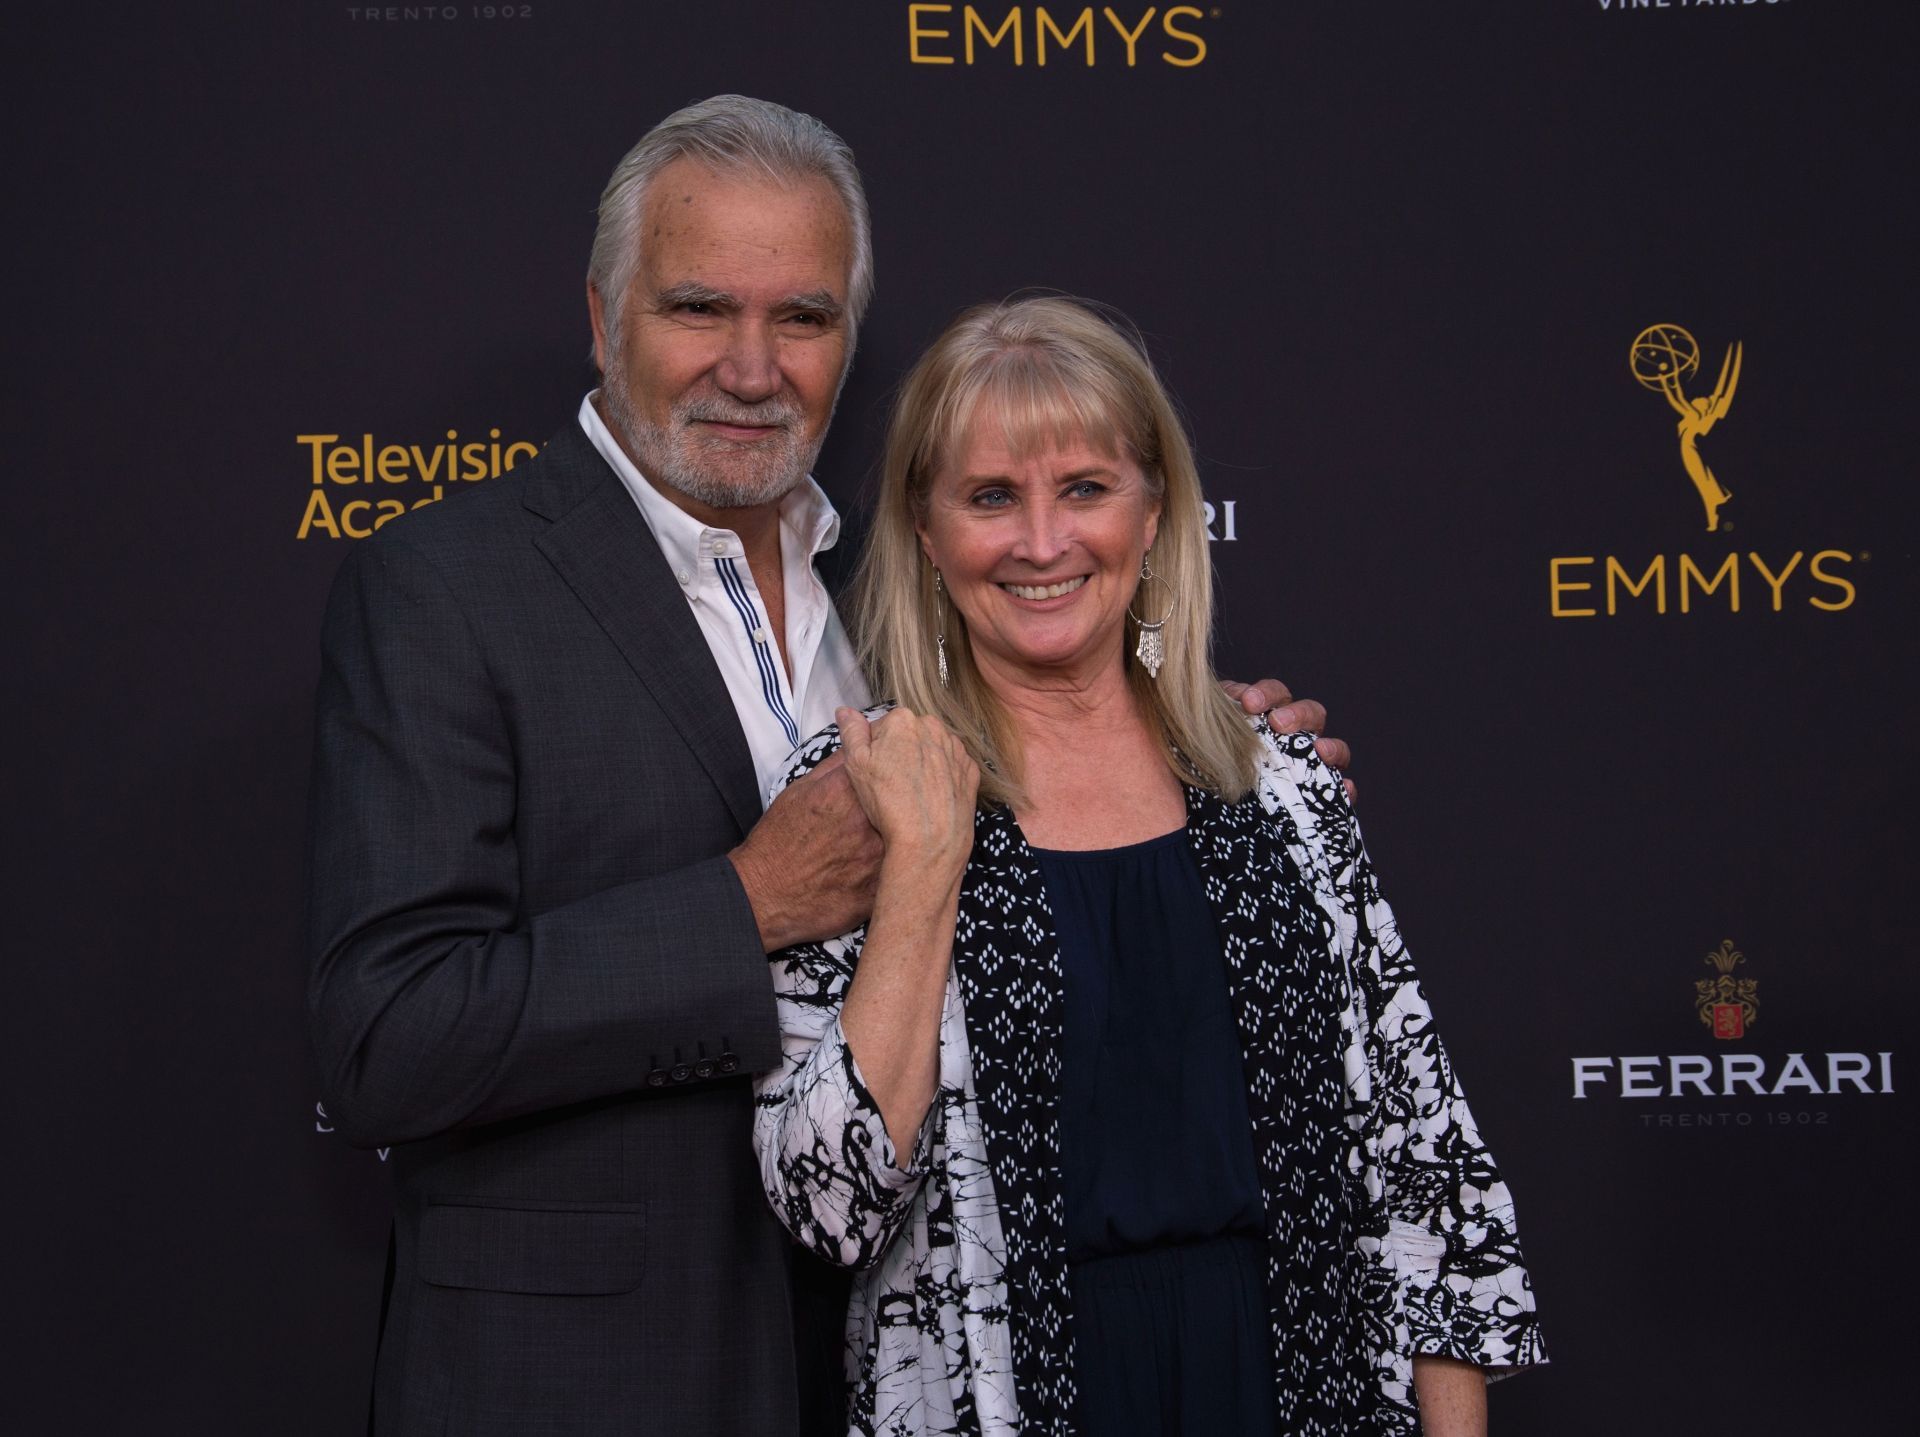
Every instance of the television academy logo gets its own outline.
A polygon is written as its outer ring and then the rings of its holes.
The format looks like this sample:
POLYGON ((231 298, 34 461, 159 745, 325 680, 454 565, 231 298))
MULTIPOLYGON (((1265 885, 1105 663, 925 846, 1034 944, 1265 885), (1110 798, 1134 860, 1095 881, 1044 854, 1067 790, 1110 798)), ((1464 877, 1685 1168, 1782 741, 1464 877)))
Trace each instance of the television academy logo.
POLYGON ((295 538, 364 539, 401 514, 441 500, 447 486, 495 478, 539 453, 539 446, 528 441, 504 441, 501 429, 493 427, 486 438, 463 441, 458 429, 446 429, 444 439, 422 444, 377 441, 371 432, 349 437, 338 433, 302 433, 294 438, 307 452, 305 499, 295 538))
MULTIPOLYGON (((1766 1055, 1724 1045, 1743 1044, 1759 1021, 1758 979, 1742 975, 1748 959, 1726 938, 1702 960, 1717 976, 1695 981, 1693 999, 1697 1019, 1713 1037, 1717 1053, 1572 1057, 1572 1098, 1578 1102, 1613 1098, 1654 1100, 1880 1096, 1894 1093, 1893 1052, 1789 1052, 1777 1065, 1766 1055)), ((1647 1126, 1753 1126, 1756 1120, 1752 1109, 1687 1113, 1677 1124, 1671 1116, 1644 1116, 1647 1126)), ((1764 1117, 1766 1123, 1779 1122, 1777 1115, 1764 1117)))
MULTIPOLYGON (((1762 612, 1779 613, 1805 605, 1821 613, 1839 613, 1855 606, 1859 587, 1849 571, 1870 557, 1865 551, 1774 542, 1742 549, 1731 545, 1698 558, 1694 552, 1656 553, 1649 558, 1590 553, 1553 556, 1548 561, 1548 609, 1554 619, 1720 613, 1762 612)), ((1701 453, 1700 442, 1727 418, 1744 372, 1744 343, 1737 339, 1727 344, 1711 390, 1701 387, 1702 349, 1692 332, 1677 323, 1661 322, 1642 327, 1628 346, 1628 374, 1640 387, 1659 393, 1675 415, 1679 463, 1702 507, 1708 535, 1729 536, 1735 527, 1723 511, 1734 494, 1701 453)))

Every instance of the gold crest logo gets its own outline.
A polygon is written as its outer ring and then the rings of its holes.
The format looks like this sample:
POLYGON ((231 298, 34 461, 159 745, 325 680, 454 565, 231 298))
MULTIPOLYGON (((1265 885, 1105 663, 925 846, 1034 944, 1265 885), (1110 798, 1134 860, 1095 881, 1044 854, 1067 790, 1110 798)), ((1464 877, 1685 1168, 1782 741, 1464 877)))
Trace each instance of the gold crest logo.
POLYGON ((1646 388, 1660 391, 1679 417, 1678 431, 1681 463, 1702 501, 1709 533, 1719 527, 1719 510, 1731 497, 1731 492, 1720 482, 1698 452, 1698 442, 1728 413, 1740 375, 1743 345, 1736 341, 1727 351, 1715 387, 1709 396, 1689 398, 1682 385, 1700 372, 1701 354, 1697 341, 1686 329, 1674 324, 1654 324, 1641 331, 1630 347, 1630 368, 1636 380, 1646 388))
POLYGON ((1712 1033, 1716 1040, 1742 1039, 1757 1017, 1757 980, 1734 977, 1734 970, 1745 961, 1743 954, 1734 948, 1732 940, 1727 939, 1714 951, 1705 956, 1704 962, 1718 970, 1717 979, 1702 979, 1696 981, 1696 1008, 1699 1019, 1712 1033))

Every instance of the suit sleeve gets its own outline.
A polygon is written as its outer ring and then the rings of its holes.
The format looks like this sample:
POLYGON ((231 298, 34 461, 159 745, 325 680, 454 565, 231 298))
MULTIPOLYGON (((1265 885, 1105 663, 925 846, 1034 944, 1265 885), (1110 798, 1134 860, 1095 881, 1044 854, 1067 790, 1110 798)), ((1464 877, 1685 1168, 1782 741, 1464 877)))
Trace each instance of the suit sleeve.
POLYGON ((366 1146, 395 1143, 645 1088, 652 1067, 711 1060, 715 1079, 775 1066, 780 1055, 772 989, 753 914, 731 863, 723 856, 626 883, 539 914, 524 911, 515 823, 519 785, 510 729, 482 650, 446 581, 426 556, 391 537, 356 546, 335 582, 325 621, 309 829, 309 1016, 329 1114, 349 1138, 366 1146))

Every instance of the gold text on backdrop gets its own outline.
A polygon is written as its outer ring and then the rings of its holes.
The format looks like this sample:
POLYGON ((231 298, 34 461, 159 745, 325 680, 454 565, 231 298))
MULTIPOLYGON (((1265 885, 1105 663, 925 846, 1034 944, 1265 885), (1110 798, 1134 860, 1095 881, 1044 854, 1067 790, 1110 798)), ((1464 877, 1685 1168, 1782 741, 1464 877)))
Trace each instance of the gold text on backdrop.
MULTIPOLYGON (((1622 594, 1635 601, 1649 600, 1655 614, 1669 613, 1669 576, 1680 614, 1693 613, 1697 595, 1703 600, 1722 592, 1729 613, 1741 612, 1741 557, 1737 552, 1699 562, 1685 552, 1670 557, 1661 553, 1632 568, 1615 556, 1561 556, 1550 559, 1550 612, 1555 618, 1592 617, 1598 613, 1589 594, 1604 588, 1606 615, 1615 615, 1623 609, 1622 594)), ((1857 586, 1833 570, 1836 566, 1853 563, 1856 555, 1840 549, 1821 549, 1808 556, 1804 550, 1770 559, 1750 550, 1745 557, 1755 576, 1764 583, 1771 612, 1781 612, 1789 584, 1803 590, 1809 582, 1824 591, 1803 594, 1808 605, 1829 613, 1851 608, 1857 597, 1857 586)))
POLYGON ((1028 64, 1076 63, 1095 68, 1102 54, 1133 69, 1150 57, 1177 68, 1198 67, 1207 57, 1208 45, 1192 25, 1220 16, 1221 11, 1180 4, 1163 10, 1150 6, 1126 18, 1109 5, 1056 13, 1045 6, 978 7, 972 4, 910 3, 906 7, 909 61, 916 65, 972 65, 994 61, 1020 66, 1028 64))
POLYGON ((298 434, 295 442, 310 449, 308 495, 295 538, 304 540, 316 534, 331 538, 363 539, 398 515, 441 499, 446 484, 483 481, 511 470, 519 460, 537 455, 540 447, 527 441, 502 442, 502 430, 491 428, 486 439, 461 443, 458 430, 445 430, 445 441, 426 445, 377 442, 373 433, 363 433, 355 443, 336 433, 298 434), (353 493, 336 496, 332 489, 360 485, 353 493))

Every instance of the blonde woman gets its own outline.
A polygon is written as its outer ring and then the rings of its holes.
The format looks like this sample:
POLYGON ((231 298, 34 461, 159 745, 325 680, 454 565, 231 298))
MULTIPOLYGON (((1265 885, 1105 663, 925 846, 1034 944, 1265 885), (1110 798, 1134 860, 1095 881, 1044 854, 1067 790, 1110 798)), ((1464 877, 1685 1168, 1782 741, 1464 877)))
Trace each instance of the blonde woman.
POLYGON ((1485 1377, 1543 1359, 1509 1196, 1475 1130, 1340 787, 1305 736, 1279 737, 1224 696, 1209 665, 1210 573, 1198 478, 1180 423, 1141 348, 1089 306, 1051 297, 979 308, 955 321, 908 376, 891 423, 876 521, 858 584, 858 636, 875 692, 893 696, 892 712, 852 713, 802 749, 794 773, 841 761, 886 848, 872 919, 863 929, 775 957, 785 1061, 760 1080, 756 1140, 770 1202, 797 1240, 856 1273, 848 1327, 851 1430, 861 1433, 1348 1433, 1485 1431, 1485 1377))

